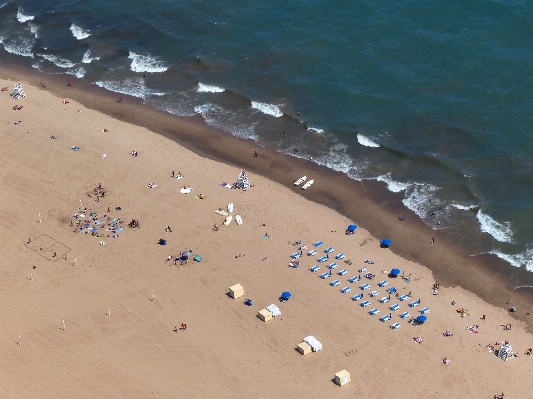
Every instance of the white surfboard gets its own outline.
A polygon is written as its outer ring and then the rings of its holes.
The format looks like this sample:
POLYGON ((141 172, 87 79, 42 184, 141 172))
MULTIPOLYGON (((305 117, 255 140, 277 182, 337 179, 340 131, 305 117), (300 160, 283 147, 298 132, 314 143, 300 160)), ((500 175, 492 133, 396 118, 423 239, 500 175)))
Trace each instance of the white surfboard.
POLYGON ((238 225, 242 225, 242 219, 240 215, 236 215, 235 218, 235 220, 238 225))
POLYGON ((227 226, 228 225, 231 223, 232 219, 232 215, 228 215, 230 216, 227 216, 223 224, 227 226))
POLYGON ((304 184, 301 188, 303 189, 301 190, 306 190, 311 187, 311 186, 314 182, 314 180, 309 180, 308 182, 304 184))
POLYGON ((234 205, 233 203, 229 203, 227 207, 228 212, 231 213, 233 212, 234 205))
POLYGON ((187 188, 183 188, 179 190, 180 192, 181 193, 186 194, 190 193, 193 189, 189 187, 187 188))
POLYGON ((304 176, 294 182, 294 186, 298 186, 304 182, 307 178, 307 176, 304 176))

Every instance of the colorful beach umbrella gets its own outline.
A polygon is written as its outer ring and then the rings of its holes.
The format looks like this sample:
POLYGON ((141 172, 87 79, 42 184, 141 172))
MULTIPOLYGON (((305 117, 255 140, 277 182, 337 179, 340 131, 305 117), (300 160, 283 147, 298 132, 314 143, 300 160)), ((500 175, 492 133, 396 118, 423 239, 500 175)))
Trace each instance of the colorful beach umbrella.
POLYGON ((281 298, 283 299, 287 299, 291 298, 292 294, 289 292, 284 292, 281 294, 281 298))

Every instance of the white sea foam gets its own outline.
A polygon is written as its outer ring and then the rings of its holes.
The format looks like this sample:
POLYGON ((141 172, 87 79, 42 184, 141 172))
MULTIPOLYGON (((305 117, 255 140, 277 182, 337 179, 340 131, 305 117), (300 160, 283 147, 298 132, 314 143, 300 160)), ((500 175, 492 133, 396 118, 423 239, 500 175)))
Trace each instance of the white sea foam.
POLYGON ((225 91, 225 89, 217 86, 209 85, 201 83, 198 83, 197 93, 198 92, 205 92, 216 93, 220 93, 225 91))
POLYGON ((38 55, 47 60, 53 63, 57 66, 63 68, 71 68, 75 66, 76 64, 69 60, 61 57, 59 56, 48 54, 38 54, 38 55))
POLYGON ((466 206, 459 204, 450 204, 450 206, 454 207, 460 210, 467 210, 474 209, 478 207, 478 205, 474 205, 466 206))
POLYGON ((307 130, 308 132, 312 133, 319 134, 319 135, 324 133, 324 130, 319 128, 312 127, 308 127, 307 130))
POLYGON ((251 107, 265 114, 270 115, 275 117, 279 117, 283 116, 283 112, 280 110, 278 106, 271 104, 256 102, 257 101, 252 101, 251 103, 251 107))
POLYGON ((378 176, 375 180, 381 181, 387 184, 387 187, 389 191, 397 193, 402 191, 407 190, 407 189, 409 185, 404 183, 399 182, 392 179, 390 173, 387 173, 389 174, 378 176))
POLYGON ((231 112, 216 104, 206 103, 207 104, 197 105, 193 108, 196 114, 201 114, 207 124, 227 132, 237 137, 248 139, 252 139, 257 141, 258 137, 255 133, 255 129, 256 123, 252 123, 251 125, 241 125, 238 121, 238 116, 231 112), (214 111, 217 117, 212 117, 214 111))
POLYGON ((91 50, 87 50, 84 55, 81 62, 89 64, 90 63, 94 60, 98 60, 101 58, 99 57, 91 57, 91 50))
POLYGON ((7 5, 10 1, 6 2, 0 5, 0 9, 7 5))
POLYGON ((81 78, 85 76, 86 71, 83 67, 78 65, 78 66, 75 67, 68 70, 67 73, 75 75, 77 78, 81 78))
POLYGON ((38 33, 38 26, 34 24, 29 24, 30 28, 30 32, 34 35, 35 38, 39 38, 38 33))
POLYGON ((72 23, 70 27, 70 29, 74 37, 78 40, 86 39, 87 38, 91 35, 88 31, 84 30, 80 27, 72 23))
POLYGON ((166 71, 168 68, 160 61, 150 55, 140 54, 130 51, 129 53, 129 57, 132 61, 131 64, 130 69, 135 72, 161 73, 166 71))
POLYGON ((142 80, 127 79, 123 81, 99 81, 95 82, 95 84, 108 90, 118 93, 125 94, 140 98, 145 99, 150 96, 162 96, 167 93, 156 92, 152 90, 146 88, 142 80))
POLYGON ((27 21, 33 20, 36 17, 29 15, 27 15, 23 14, 24 10, 23 7, 19 7, 18 10, 17 14, 17 18, 20 23, 23 23, 27 21))
POLYGON ((524 266, 528 271, 533 272, 533 249, 529 248, 520 254, 506 254, 496 250, 488 252, 508 262, 513 266, 518 267, 524 266))
POLYGON ((480 225, 481 231, 489 234, 495 239, 500 242, 506 242, 510 243, 513 241, 512 238, 513 233, 511 229, 506 225, 498 222, 494 219, 488 215, 479 210, 476 216, 480 225))
POLYGON ((35 38, 28 38, 23 36, 22 34, 11 39, 8 39, 4 37, 2 41, 5 50, 10 53, 22 56, 31 57, 35 57, 32 51, 35 38))
POLYGON ((376 143, 366 136, 365 136, 361 134, 357 134, 358 143, 364 146, 371 147, 380 147, 380 145, 376 143))

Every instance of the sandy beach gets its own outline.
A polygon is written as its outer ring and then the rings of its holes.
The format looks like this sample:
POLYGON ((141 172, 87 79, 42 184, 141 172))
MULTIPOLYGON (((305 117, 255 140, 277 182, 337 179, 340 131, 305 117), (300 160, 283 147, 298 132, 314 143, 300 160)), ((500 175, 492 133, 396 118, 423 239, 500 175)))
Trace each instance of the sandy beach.
POLYGON ((344 191, 333 189, 341 178, 303 160, 287 160, 250 142, 227 137, 192 118, 177 118, 152 110, 128 98, 117 104, 118 95, 100 95, 90 90, 56 84, 52 78, 41 88, 38 75, 25 81, 12 70, 1 71, 0 86, 9 88, 0 94, 1 155, 1 322, 1 376, 3 397, 157 398, 190 397, 327 397, 440 398, 445 396, 487 398, 505 392, 505 398, 532 398, 533 357, 524 353, 533 346, 530 295, 507 291, 501 281, 502 269, 487 270, 478 259, 468 260, 445 242, 428 243, 437 234, 408 216, 406 223, 397 220, 395 205, 371 202, 367 198, 373 187, 346 179, 344 191), (309 334, 323 343, 323 350, 303 356, 294 349, 309 334), (518 356, 504 362, 486 347, 508 340, 518 356), (213 212, 234 203, 233 215, 240 215, 244 223, 223 225, 224 217, 213 212), (265 323, 257 317, 258 310, 275 303, 283 314, 265 323), (222 183, 234 184, 244 168, 253 187, 245 191, 225 188, 222 183), (201 262, 176 263, 167 260, 188 249, 202 257, 201 262), (302 175, 312 176, 316 183, 305 193, 291 183, 302 175), (332 382, 336 372, 345 369, 351 373, 351 383, 340 388, 332 382), (97 229, 95 234, 76 232, 75 214, 97 229), (244 287, 245 296, 234 300, 227 295, 229 287, 238 283, 244 287), (19 79, 27 96, 18 102, 9 96, 19 79), (288 265, 300 246, 307 245, 297 269, 288 265), (425 324, 408 323, 425 308, 430 308, 425 324), (371 305, 366 308, 350 298, 361 292, 371 305), (338 265, 327 279, 318 278, 334 260, 338 265), (334 248, 329 260, 318 264, 317 259, 330 246, 334 248), (380 238, 393 238, 392 249, 380 249, 380 238), (391 286, 398 288, 387 303, 379 303, 391 286), (351 222, 360 226, 352 236, 343 233, 351 222), (316 241, 323 241, 315 256, 306 256, 316 241), (286 290, 294 296, 284 304, 277 298, 286 290), (395 279, 387 275, 394 267, 403 273, 395 279), (106 189, 104 198, 93 193, 98 185, 106 189), (432 271, 426 267, 431 260, 443 266, 432 271), (194 189, 188 195, 179 192, 185 185, 194 189), (139 221, 139 228, 128 228, 131 219, 139 221), (379 318, 390 313, 392 319, 382 323, 379 318), (347 279, 361 275, 360 280, 351 284, 347 279), (409 300, 400 301, 396 295, 409 295, 409 300), (253 300, 253 306, 244 305, 245 297, 253 300), (518 309, 514 315, 507 310, 511 305, 518 309), (376 276, 371 280, 364 277, 368 271, 376 276), (366 282, 371 288, 363 291, 359 287, 366 282), (373 316, 368 312, 376 307, 380 313, 373 316), (419 306, 409 308, 408 304, 420 300, 419 306), (319 264, 320 273, 308 270, 319 264), (434 281, 441 282, 434 296, 434 281), (333 259, 342 252, 346 259, 333 259), (413 344, 415 336, 424 340, 413 344), (374 299, 368 293, 379 291, 374 299))

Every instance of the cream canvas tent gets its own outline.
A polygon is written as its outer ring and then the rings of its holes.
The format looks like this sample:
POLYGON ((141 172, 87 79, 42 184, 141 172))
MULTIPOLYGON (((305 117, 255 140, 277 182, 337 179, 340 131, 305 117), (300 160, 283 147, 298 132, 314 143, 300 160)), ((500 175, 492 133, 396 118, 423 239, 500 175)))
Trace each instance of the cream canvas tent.
POLYGON ((335 374, 335 383, 340 386, 342 386, 346 384, 351 382, 350 379, 350 373, 345 370, 343 370, 335 374))
POLYGON ((237 285, 232 286, 229 288, 230 296, 234 299, 244 296, 244 291, 243 287, 239 284, 235 284, 237 285))

